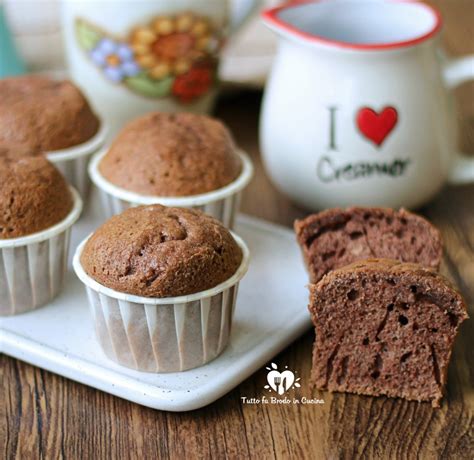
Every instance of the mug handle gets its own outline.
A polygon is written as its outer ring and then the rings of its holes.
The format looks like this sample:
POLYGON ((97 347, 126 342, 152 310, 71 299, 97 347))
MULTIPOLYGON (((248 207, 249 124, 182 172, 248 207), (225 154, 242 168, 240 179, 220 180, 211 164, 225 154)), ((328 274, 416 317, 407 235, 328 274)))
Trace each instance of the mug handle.
POLYGON ((238 14, 236 12, 237 10, 236 5, 241 4, 242 0, 231 0, 231 9, 236 11, 233 11, 232 18, 233 18, 230 25, 230 33, 233 34, 243 26, 247 21, 261 5, 263 0, 247 0, 247 4, 243 7, 239 7, 238 14))
MULTIPOLYGON (((444 77, 445 83, 448 89, 453 89, 463 83, 474 79, 474 55, 470 55, 464 57, 448 60, 444 66, 444 77)), ((474 156, 469 156, 456 151, 448 179, 449 183, 455 185, 466 184, 474 181, 474 156)))

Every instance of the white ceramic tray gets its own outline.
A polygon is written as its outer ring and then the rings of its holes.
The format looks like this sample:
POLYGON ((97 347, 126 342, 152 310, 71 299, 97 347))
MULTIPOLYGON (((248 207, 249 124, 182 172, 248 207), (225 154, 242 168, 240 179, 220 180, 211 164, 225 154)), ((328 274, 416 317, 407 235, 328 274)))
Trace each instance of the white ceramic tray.
MULTIPOLYGON (((196 409, 211 403, 225 394, 257 370, 309 328, 310 322, 307 307, 306 275, 293 234, 290 230, 249 217, 240 216, 235 231, 247 242, 251 252, 251 262, 249 272, 241 282, 230 343, 221 356, 203 367, 180 373, 157 374, 143 373, 118 366, 106 358, 95 339, 93 324, 90 317, 84 288, 70 268, 64 291, 48 306, 26 314, 0 319, 0 351, 63 376, 120 397, 152 408, 171 411, 183 411, 196 409)), ((101 222, 97 211, 92 211, 81 219, 73 231, 71 248, 74 249, 79 241, 101 222)))

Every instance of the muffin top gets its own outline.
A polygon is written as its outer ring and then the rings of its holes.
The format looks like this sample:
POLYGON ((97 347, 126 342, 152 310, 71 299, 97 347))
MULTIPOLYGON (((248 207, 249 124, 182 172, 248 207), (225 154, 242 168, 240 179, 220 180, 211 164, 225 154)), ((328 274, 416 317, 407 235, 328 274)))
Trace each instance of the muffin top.
POLYGON ((57 169, 42 156, 27 157, 16 160, 0 156, 0 239, 16 238, 34 233, 49 228, 63 220, 71 210, 73 206, 73 199, 65 179, 57 169))
POLYGON ((238 269, 242 260, 242 252, 229 231, 215 219, 198 211, 180 208, 165 207, 160 205, 151 205, 131 208, 111 218, 95 231, 85 245, 80 258, 81 264, 87 274, 99 283, 117 291, 147 297, 166 297, 186 295, 209 289, 229 279, 238 269))
POLYGON ((0 80, 0 143, 24 145, 37 153, 62 149, 84 143, 97 133, 99 126, 99 120, 92 111, 86 99, 79 89, 69 81, 58 81, 38 76, 22 76, 0 80))
POLYGON ((125 189, 144 195, 167 196, 186 196, 204 193, 221 188, 236 179, 241 169, 241 162, 231 135, 227 128, 219 121, 206 116, 187 113, 172 114, 155 112, 146 115, 131 122, 123 129, 101 161, 99 167, 101 174, 112 183, 125 189))
POLYGON ((31 156, 36 156, 42 153, 40 151, 22 144, 8 143, 0 143, 0 159, 18 160, 18 159, 31 156))

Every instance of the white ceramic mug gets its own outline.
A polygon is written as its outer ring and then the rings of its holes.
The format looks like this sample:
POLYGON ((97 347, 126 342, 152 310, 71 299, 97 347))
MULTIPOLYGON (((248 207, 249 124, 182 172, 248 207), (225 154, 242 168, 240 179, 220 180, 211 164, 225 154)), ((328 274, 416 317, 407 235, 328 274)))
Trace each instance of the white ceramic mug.
POLYGON ((62 23, 65 42, 65 52, 71 77, 87 94, 91 102, 107 122, 113 135, 127 121, 144 113, 156 110, 165 111, 189 111, 203 113, 209 112, 216 95, 217 71, 219 52, 228 34, 245 20, 259 3, 259 0, 239 0, 239 5, 233 5, 231 17, 229 0, 63 0, 62 11, 62 23))
POLYGON ((474 179, 474 159, 456 154, 456 130, 453 103, 448 90, 474 77, 474 57, 448 61, 439 50, 440 14, 426 4, 409 1, 332 0, 313 3, 292 4, 266 11, 263 15, 264 23, 279 35, 279 47, 265 92, 261 122, 261 142, 266 168, 274 183, 291 198, 302 206, 315 210, 328 207, 358 205, 416 208, 432 198, 446 182, 468 182, 474 179))

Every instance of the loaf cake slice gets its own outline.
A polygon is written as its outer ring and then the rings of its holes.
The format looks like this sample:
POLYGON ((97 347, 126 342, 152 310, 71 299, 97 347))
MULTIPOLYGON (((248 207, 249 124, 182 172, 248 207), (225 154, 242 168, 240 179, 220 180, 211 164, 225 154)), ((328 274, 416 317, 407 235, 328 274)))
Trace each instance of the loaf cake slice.
POLYGON ((408 262, 412 262, 438 269, 442 258, 442 243, 439 231, 424 218, 403 209, 398 211, 388 208, 366 208, 354 207, 346 209, 335 208, 311 215, 302 220, 296 221, 294 227, 312 283, 316 283, 327 273, 350 263, 372 257, 388 258, 408 262))
POLYGON ((383 395, 418 401, 430 401, 434 407, 439 406, 447 376, 447 370, 455 337, 461 323, 467 318, 466 307, 462 298, 442 276, 419 265, 384 259, 368 259, 333 271, 324 277, 318 284, 310 286, 310 312, 316 328, 316 338, 313 354, 312 380, 318 389, 347 392, 374 396, 383 395))

